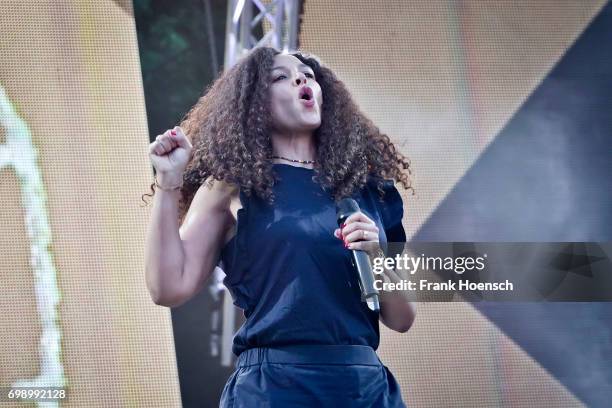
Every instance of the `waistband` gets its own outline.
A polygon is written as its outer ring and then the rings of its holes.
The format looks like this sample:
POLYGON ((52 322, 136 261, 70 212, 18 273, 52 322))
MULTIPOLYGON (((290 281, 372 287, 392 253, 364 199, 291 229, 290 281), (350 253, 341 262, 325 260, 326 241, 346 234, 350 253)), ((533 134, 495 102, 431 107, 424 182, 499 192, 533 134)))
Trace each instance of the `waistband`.
POLYGON ((371 365, 378 366, 382 364, 373 348, 369 346, 357 345, 291 345, 291 346, 256 348, 247 349, 240 354, 236 362, 236 368, 262 364, 263 362, 281 364, 306 364, 329 365, 371 365))

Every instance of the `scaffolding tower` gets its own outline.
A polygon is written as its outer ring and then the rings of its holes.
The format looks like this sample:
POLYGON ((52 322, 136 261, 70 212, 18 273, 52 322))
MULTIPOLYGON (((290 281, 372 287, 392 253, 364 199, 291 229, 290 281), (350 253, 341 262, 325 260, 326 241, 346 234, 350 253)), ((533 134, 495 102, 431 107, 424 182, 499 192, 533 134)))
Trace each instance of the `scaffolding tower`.
POLYGON ((228 0, 228 7, 226 29, 226 40, 224 66, 225 70, 234 65, 236 61, 250 50, 259 46, 271 46, 285 52, 296 50, 298 45, 299 19, 302 4, 302 0, 228 0))

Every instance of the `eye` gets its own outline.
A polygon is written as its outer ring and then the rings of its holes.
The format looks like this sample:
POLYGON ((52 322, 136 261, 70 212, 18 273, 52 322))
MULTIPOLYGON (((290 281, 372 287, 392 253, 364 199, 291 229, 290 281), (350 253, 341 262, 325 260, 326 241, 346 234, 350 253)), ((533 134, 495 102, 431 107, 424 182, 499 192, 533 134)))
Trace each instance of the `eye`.
POLYGON ((305 76, 309 78, 314 78, 314 75, 310 73, 305 73, 305 76))
POLYGON ((274 82, 275 82, 281 79, 282 78, 286 78, 286 76, 284 75, 280 75, 276 77, 275 76, 274 82))

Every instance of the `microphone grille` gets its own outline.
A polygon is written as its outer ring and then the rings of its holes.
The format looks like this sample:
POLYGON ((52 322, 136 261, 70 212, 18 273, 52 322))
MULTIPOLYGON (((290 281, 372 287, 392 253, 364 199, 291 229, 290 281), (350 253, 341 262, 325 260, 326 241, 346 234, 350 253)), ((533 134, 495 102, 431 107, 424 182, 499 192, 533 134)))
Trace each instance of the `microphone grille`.
POLYGON ((336 206, 336 210, 338 218, 341 218, 342 216, 347 217, 351 214, 359 211, 359 205, 354 199, 350 198, 344 198, 338 202, 336 206))

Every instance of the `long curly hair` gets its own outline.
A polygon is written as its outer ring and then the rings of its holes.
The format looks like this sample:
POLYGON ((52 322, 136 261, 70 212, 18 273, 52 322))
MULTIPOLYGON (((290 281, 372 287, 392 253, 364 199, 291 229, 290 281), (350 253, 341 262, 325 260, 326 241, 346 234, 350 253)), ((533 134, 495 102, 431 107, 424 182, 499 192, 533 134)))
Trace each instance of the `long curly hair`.
MULTIPOLYGON (((197 190, 205 181, 220 180, 237 185, 249 197, 253 192, 270 203, 274 202, 273 186, 275 181, 271 158, 273 154, 270 133, 272 121, 269 105, 269 73, 274 57, 281 52, 271 47, 257 47, 225 72, 205 90, 204 94, 188 112, 179 124, 193 145, 192 154, 183 175, 183 185, 179 202, 179 226, 182 221, 197 190)), ((322 65, 317 57, 302 51, 291 54, 312 68, 322 90, 323 98, 320 127, 314 131, 316 154, 313 179, 337 201, 352 194, 365 186, 368 176, 374 177, 382 200, 384 179, 393 179, 412 191, 410 161, 396 149, 388 136, 384 134, 360 111, 343 82, 328 68, 322 65)), ((154 182, 150 187, 153 194, 143 194, 153 198, 155 190, 154 182)))

